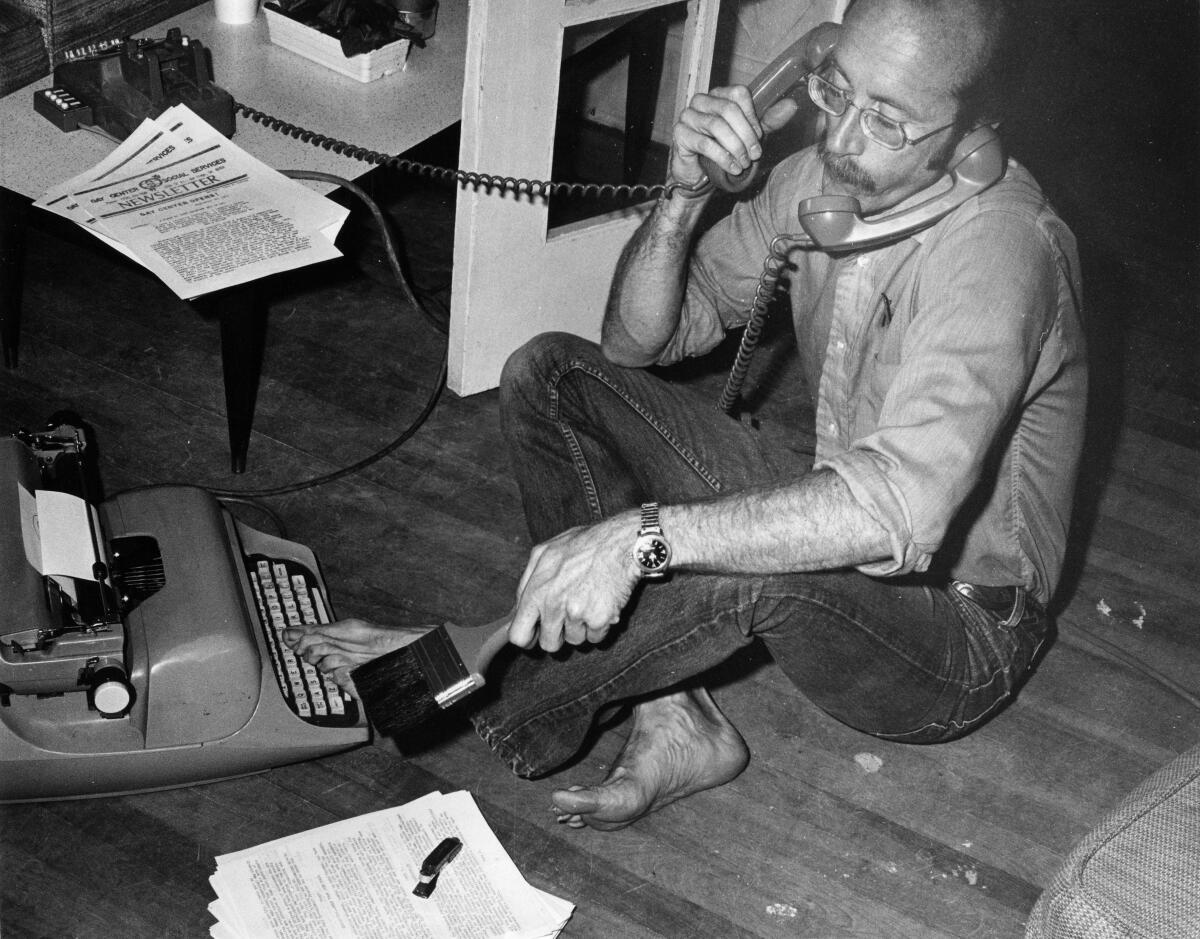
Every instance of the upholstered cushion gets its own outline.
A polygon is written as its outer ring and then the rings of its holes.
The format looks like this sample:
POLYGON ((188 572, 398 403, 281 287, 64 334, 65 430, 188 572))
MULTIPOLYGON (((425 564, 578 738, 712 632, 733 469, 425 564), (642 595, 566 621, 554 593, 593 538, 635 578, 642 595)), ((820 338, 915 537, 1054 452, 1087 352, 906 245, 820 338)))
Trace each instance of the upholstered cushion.
POLYGON ((1200 745, 1167 764, 1132 792, 1072 851, 1031 912, 1025 939, 1200 939, 1200 745))

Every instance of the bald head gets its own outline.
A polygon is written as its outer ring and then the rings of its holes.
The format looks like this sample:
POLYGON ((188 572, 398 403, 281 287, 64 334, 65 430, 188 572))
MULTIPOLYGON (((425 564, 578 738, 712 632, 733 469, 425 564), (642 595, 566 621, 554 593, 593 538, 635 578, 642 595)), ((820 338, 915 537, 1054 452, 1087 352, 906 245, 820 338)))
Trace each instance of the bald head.
POLYGON ((845 16, 845 25, 870 29, 898 44, 909 44, 917 51, 932 89, 953 95, 959 106, 959 122, 965 128, 1000 119, 1007 43, 1011 28, 1010 0, 852 0, 845 16))

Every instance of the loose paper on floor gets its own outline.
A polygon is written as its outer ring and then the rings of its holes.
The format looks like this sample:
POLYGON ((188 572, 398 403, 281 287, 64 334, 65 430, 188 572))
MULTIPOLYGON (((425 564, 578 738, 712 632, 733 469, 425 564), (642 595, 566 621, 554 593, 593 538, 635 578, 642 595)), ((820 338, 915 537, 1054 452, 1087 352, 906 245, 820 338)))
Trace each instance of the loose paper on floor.
POLYGON ((349 211, 262 163, 219 133, 182 104, 143 124, 101 162, 82 174, 53 188, 33 204, 67 218, 159 276, 174 293, 186 299, 340 256, 333 242, 349 211))
POLYGON ((210 880, 218 898, 208 907, 218 922, 210 930, 213 939, 318 939, 398 939, 415 936, 424 939, 479 939, 556 936, 571 915, 574 905, 528 884, 486 822, 470 794, 462 790, 448 795, 433 793, 405 805, 353 818, 217 858, 217 870, 210 880), (443 838, 459 837, 464 847, 442 873, 428 900, 412 895, 423 859, 443 838))

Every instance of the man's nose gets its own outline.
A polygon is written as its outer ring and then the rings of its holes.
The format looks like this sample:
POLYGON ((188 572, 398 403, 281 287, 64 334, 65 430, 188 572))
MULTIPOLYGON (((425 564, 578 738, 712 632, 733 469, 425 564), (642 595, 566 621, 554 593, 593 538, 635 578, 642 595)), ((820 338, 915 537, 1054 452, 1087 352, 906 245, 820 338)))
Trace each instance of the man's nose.
POLYGON ((839 116, 826 113, 826 151, 836 156, 847 155, 856 156, 862 153, 866 144, 866 138, 861 128, 859 113, 854 106, 847 104, 845 111, 839 116))

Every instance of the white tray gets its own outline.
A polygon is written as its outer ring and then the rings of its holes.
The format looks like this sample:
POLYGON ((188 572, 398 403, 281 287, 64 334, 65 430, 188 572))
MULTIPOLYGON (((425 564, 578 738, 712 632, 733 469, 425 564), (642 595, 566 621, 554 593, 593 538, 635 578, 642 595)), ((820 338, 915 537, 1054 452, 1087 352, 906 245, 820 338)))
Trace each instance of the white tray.
POLYGON ((369 52, 351 57, 346 57, 337 38, 317 31, 264 5, 269 37, 271 42, 365 84, 405 69, 411 42, 407 40, 399 40, 369 52))

